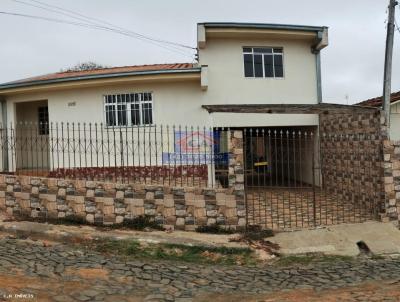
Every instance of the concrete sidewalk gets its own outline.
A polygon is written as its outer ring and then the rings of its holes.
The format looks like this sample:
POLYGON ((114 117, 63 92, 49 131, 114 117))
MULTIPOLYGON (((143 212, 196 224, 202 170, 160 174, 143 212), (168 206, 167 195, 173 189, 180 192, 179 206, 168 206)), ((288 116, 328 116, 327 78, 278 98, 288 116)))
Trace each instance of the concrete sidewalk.
MULTIPOLYGON (((372 222, 354 224, 345 224, 315 229, 278 233, 274 236, 266 239, 272 242, 277 243, 280 247, 279 253, 286 255, 310 253, 322 253, 332 255, 357 256, 360 252, 357 245, 357 241, 364 241, 375 255, 387 255, 400 254, 400 232, 392 223, 372 222)), ((232 242, 228 240, 236 235, 220 235, 191 232, 177 231, 172 232, 156 231, 147 232, 130 230, 102 230, 89 226, 54 225, 44 223, 26 222, 4 222, 0 217, 0 232, 28 237, 35 239, 64 242, 81 242, 85 240, 93 240, 97 238, 112 239, 129 239, 152 243, 166 243, 211 246, 245 247, 245 243, 232 242)))
POLYGON ((243 243, 229 242, 229 238, 233 235, 219 235, 180 231, 169 232, 161 231, 153 231, 117 230, 103 230, 90 226, 55 225, 44 223, 21 221, 5 222, 0 219, 0 232, 6 233, 14 235, 28 237, 32 239, 39 239, 53 241, 57 241, 65 243, 72 242, 81 242, 85 240, 106 239, 127 239, 136 240, 149 243, 165 243, 193 245, 210 246, 219 247, 217 246, 234 247, 246 247, 247 245, 243 243))
POLYGON ((269 240, 280 245, 282 254, 298 254, 314 252, 321 252, 325 254, 351 256, 355 256, 359 254, 359 249, 356 242, 364 241, 373 253, 377 255, 383 255, 400 254, 400 231, 391 223, 386 223, 372 221, 368 222, 353 224, 344 224, 309 230, 304 230, 278 233, 269 240))

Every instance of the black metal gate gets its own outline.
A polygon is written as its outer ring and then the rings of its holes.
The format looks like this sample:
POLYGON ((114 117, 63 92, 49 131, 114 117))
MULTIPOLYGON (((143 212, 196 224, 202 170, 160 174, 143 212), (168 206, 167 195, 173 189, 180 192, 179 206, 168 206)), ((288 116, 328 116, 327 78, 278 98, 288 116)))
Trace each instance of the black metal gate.
POLYGON ((337 135, 318 134, 317 129, 312 127, 290 127, 285 128, 249 128, 243 129, 245 149, 245 182, 247 217, 248 225, 260 225, 265 228, 276 229, 291 229, 343 223, 360 222, 377 218, 381 202, 382 182, 382 171, 381 167, 382 145, 379 136, 359 134, 337 135))

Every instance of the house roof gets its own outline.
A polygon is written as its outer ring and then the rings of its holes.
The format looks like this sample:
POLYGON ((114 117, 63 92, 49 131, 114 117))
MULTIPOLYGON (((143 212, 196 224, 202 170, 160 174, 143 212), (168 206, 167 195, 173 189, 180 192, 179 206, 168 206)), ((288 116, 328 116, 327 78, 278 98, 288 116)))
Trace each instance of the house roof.
POLYGON ((283 24, 261 23, 250 23, 228 22, 205 22, 203 23, 199 23, 199 25, 203 25, 207 28, 239 28, 264 29, 287 30, 308 31, 317 32, 321 31, 327 28, 326 26, 317 26, 299 25, 283 24))
MULTIPOLYGON (((382 107, 383 97, 376 97, 358 103, 356 104, 362 106, 377 107, 382 107)), ((393 103, 399 101, 400 101, 400 91, 399 91, 391 94, 391 98, 390 102, 393 103)))
POLYGON ((52 73, 5 83, 0 85, 0 90, 12 88, 64 82, 72 81, 96 79, 139 75, 164 74, 188 72, 201 72, 200 68, 191 63, 174 63, 172 64, 164 64, 142 65, 115 67, 106 68, 84 71, 71 71, 52 73))

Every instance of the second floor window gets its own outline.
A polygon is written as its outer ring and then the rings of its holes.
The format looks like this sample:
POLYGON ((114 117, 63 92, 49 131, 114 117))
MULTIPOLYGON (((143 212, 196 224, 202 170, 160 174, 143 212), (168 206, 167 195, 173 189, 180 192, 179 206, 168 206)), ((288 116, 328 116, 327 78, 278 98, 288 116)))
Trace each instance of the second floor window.
POLYGON ((105 116, 107 126, 128 126, 151 125, 153 124, 153 106, 152 93, 132 93, 130 94, 122 94, 106 95, 104 96, 105 116))
POLYGON ((243 47, 244 63, 244 69, 245 77, 266 78, 283 78, 283 52, 282 48, 253 47, 243 47))

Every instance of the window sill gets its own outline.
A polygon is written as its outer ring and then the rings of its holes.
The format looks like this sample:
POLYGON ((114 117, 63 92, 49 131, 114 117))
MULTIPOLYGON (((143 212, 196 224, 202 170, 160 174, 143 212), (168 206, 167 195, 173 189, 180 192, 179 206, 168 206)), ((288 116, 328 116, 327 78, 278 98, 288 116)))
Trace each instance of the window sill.
POLYGON ((122 126, 104 126, 104 129, 122 129, 139 128, 152 128, 156 127, 156 124, 151 124, 147 125, 136 125, 126 126, 120 125, 122 126))
POLYGON ((285 80, 285 77, 244 77, 245 79, 254 80, 285 80))

